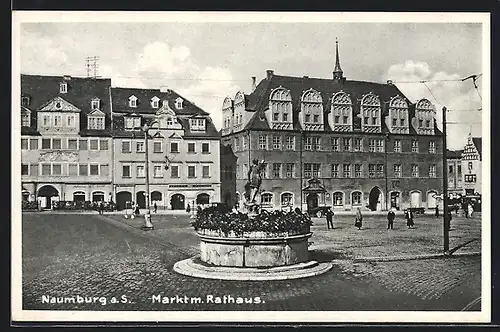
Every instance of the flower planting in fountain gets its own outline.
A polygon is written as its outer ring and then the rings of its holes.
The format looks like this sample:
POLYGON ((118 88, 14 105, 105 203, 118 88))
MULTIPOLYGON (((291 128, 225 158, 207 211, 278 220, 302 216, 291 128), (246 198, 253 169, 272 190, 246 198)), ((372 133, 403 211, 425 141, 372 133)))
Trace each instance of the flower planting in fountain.
POLYGON ((257 232, 275 236, 285 236, 309 233, 312 222, 310 217, 301 213, 276 211, 268 212, 263 210, 258 214, 251 216, 247 214, 239 212, 231 212, 215 207, 210 207, 199 211, 191 224, 197 232, 208 230, 213 234, 219 234, 219 236, 244 237, 248 234, 257 232))

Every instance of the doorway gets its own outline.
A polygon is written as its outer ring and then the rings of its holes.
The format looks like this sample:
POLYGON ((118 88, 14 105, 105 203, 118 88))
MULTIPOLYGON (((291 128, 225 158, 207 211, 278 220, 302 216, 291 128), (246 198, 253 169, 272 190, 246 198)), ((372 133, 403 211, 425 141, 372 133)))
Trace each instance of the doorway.
POLYGON ((139 208, 145 209, 146 207, 146 202, 145 191, 140 191, 136 193, 136 203, 138 204, 139 208))
POLYGON ((185 208, 185 199, 184 195, 180 194, 174 194, 171 199, 171 204, 172 210, 184 210, 185 208))
POLYGON ((382 194, 380 188, 376 187, 373 187, 369 195, 369 209, 372 211, 380 211, 382 208, 382 201, 381 203, 382 194))
POLYGON ((121 210, 132 207, 130 206, 131 205, 126 203, 133 201, 132 200, 132 195, 130 192, 126 191, 123 191, 116 194, 117 206, 117 210, 121 210))
POLYGON ((314 193, 311 193, 307 195, 307 200, 306 198, 307 204, 307 211, 310 211, 316 209, 318 206, 318 194, 314 193))
POLYGON ((52 201, 56 200, 58 199, 55 199, 59 197, 59 193, 57 189, 50 185, 45 185, 38 190, 38 196, 41 208, 51 208, 52 206, 52 201))
POLYGON ((391 208, 393 208, 397 210, 400 210, 400 193, 398 192, 392 192, 390 196, 391 208))

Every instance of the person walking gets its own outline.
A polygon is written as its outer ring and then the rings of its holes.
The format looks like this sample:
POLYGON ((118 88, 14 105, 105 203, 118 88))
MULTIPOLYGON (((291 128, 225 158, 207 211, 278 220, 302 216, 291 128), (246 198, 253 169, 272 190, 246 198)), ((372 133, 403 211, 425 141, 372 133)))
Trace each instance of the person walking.
POLYGON ((463 203, 462 206, 464 213, 465 218, 468 218, 468 207, 466 203, 463 203))
POLYGON ((98 208, 99 212, 99 214, 101 214, 102 216, 104 209, 104 205, 102 201, 100 201, 99 204, 98 208))
POLYGON ((155 213, 157 213, 157 204, 155 200, 153 207, 154 214, 155 213))
POLYGON ((139 216, 140 212, 140 209, 138 203, 135 203, 135 208, 134 212, 136 216, 139 216))
POLYGON ((448 210, 447 215, 448 230, 451 230, 451 227, 452 215, 450 210, 448 210))
POLYGON ((395 218, 395 214, 392 208, 391 208, 388 213, 387 216, 388 224, 387 229, 393 229, 393 223, 395 218))
POLYGON ((330 207, 326 212, 327 228, 328 229, 333 229, 333 216, 334 214, 330 207))
POLYGON ((470 217, 471 219, 474 211, 472 206, 473 205, 469 203, 467 208, 468 210, 468 214, 470 217))
POLYGON ((438 205, 436 205, 435 210, 435 217, 439 217, 439 209, 438 205))
POLYGON ((355 227, 358 227, 358 230, 360 230, 362 226, 362 220, 363 218, 361 213, 360 208, 357 208, 357 210, 355 220, 355 227))

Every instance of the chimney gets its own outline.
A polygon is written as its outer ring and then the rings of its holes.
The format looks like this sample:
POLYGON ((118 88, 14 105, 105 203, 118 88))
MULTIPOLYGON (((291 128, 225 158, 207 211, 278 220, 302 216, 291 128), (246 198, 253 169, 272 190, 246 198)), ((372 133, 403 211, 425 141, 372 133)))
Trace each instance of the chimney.
POLYGON ((71 76, 69 75, 64 75, 63 78, 65 80, 69 80, 67 81, 71 80, 71 76))
POLYGON ((169 93, 170 91, 170 89, 169 88, 165 86, 161 86, 160 88, 160 92, 165 93, 169 93))
POLYGON ((267 80, 270 80, 274 74, 274 70, 268 70, 266 71, 267 75, 267 80))
POLYGON ((392 85, 393 83, 393 81, 391 80, 387 80, 387 85, 392 85))
POLYGON ((256 78, 254 75, 252 78, 252 92, 255 91, 256 87, 256 78))
POLYGON ((308 76, 303 76, 304 79, 308 79, 310 77, 308 76))

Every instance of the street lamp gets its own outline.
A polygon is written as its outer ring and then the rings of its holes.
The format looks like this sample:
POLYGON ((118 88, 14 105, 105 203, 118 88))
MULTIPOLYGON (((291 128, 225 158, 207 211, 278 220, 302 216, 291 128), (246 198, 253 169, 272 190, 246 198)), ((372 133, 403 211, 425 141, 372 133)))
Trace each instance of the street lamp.
POLYGON ((153 230, 154 226, 151 221, 150 200, 149 177, 149 171, 148 138, 148 133, 149 129, 151 129, 153 124, 159 124, 155 119, 148 124, 145 124, 142 129, 144 133, 145 143, 145 174, 146 190, 145 194, 147 211, 145 215, 145 223, 142 228, 144 230, 153 230))

